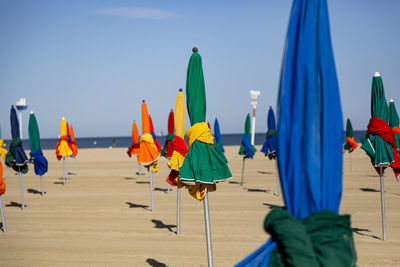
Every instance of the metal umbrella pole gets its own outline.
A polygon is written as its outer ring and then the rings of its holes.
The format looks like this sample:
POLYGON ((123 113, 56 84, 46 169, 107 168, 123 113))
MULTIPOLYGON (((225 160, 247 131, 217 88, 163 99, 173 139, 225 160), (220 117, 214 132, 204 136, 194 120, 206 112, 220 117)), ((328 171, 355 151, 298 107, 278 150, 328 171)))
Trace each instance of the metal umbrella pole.
POLYGON ((280 186, 281 188, 280 183, 278 171, 277 162, 275 159, 276 174, 277 190, 277 195, 279 198, 281 189, 280 186))
POLYGON ((63 156, 63 185, 65 185, 65 156, 63 156))
POLYGON ((350 166, 350 172, 352 176, 352 161, 351 152, 349 152, 350 166))
POLYGON ((0 206, 1 216, 2 222, 3 232, 6 233, 6 225, 4 213, 2 201, 2 197, 0 194, 0 206))
POLYGON ((150 188, 151 204, 151 211, 154 211, 154 205, 153 190, 153 177, 152 168, 151 170, 152 165, 150 165, 149 168, 149 172, 150 188))
POLYGON ((41 195, 44 196, 44 188, 42 175, 40 175, 41 185, 41 195))
POLYGON ((20 185, 21 199, 22 205, 22 209, 23 211, 25 206, 24 201, 23 187, 22 174, 19 166, 19 173, 20 185))
POLYGON ((385 211, 385 207, 384 190, 384 184, 383 171, 381 166, 380 169, 380 181, 381 199, 381 206, 382 224, 382 228, 383 240, 386 241, 386 224, 385 211))
POLYGON ((177 219, 176 217, 177 221, 177 227, 176 234, 179 235, 180 233, 180 203, 181 193, 181 189, 179 188, 177 188, 177 219))
POLYGON ((205 228, 206 232, 207 253, 208 259, 208 266, 211 267, 213 266, 212 246, 211 239, 210 219, 209 214, 208 194, 208 192, 207 188, 206 186, 205 192, 205 196, 203 201, 204 209, 205 228))
POLYGON ((75 163, 75 174, 78 175, 77 161, 76 156, 74 157, 75 163))
POLYGON ((65 157, 67 158, 66 163, 66 180, 69 181, 68 173, 68 169, 69 157, 65 157))
POLYGON ((138 164, 138 175, 140 179, 141 177, 141 169, 142 165, 140 164, 138 164))
POLYGON ((240 185, 242 186, 244 182, 244 176, 245 162, 245 157, 243 157, 242 172, 240 185))

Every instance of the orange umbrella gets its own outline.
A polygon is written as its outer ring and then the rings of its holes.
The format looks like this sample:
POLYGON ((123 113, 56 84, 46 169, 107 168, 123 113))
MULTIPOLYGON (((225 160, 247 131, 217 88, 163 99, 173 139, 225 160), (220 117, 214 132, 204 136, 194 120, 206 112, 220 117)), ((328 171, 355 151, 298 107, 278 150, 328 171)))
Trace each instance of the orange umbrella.
POLYGON ((156 146, 158 151, 161 152, 161 146, 156 138, 156 136, 154 130, 153 122, 151 117, 149 114, 150 129, 150 133, 152 136, 154 140, 155 146, 156 146))
POLYGON ((139 137, 138 129, 135 121, 134 120, 132 127, 132 137, 131 135, 132 144, 130 148, 129 146, 127 153, 130 158, 133 155, 138 155, 139 153, 140 148, 139 137))
POLYGON ((6 232, 6 225, 4 217, 4 213, 3 208, 1 195, 5 193, 6 189, 6 186, 4 182, 2 176, 3 178, 3 167, 0 161, 0 207, 2 223, 3 228, 3 232, 6 232))
POLYGON ((78 153, 78 151, 75 138, 74 129, 72 125, 70 127, 70 133, 69 131, 71 139, 70 146, 73 153, 73 157, 77 157, 76 156, 78 153))

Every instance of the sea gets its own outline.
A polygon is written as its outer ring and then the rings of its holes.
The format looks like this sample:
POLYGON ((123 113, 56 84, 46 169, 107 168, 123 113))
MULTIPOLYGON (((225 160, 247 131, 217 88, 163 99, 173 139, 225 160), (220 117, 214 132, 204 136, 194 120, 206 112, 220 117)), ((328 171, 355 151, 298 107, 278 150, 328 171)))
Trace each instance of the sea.
MULTIPOLYGON (((115 141, 114 147, 129 147, 131 144, 131 139, 130 135, 125 137, 88 137, 76 138, 76 141, 78 148, 108 148, 113 147, 113 140, 115 141)), ((240 145, 241 141, 242 134, 222 134, 221 139, 224 146, 231 146, 240 145)), ((50 139, 44 138, 46 139, 41 139, 41 145, 42 149, 55 149, 58 139, 54 138, 50 139)), ((266 135, 265 133, 255 133, 255 145, 261 145, 265 142, 266 135)), ((354 131, 354 137, 356 142, 360 142, 359 139, 361 136, 365 136, 366 131, 354 131)), ((156 136, 158 141, 163 147, 166 137, 166 136, 156 136)), ((24 138, 23 142, 23 146, 25 149, 29 149, 29 140, 24 138)), ((9 145, 11 140, 5 140, 6 146, 7 148, 9 145)), ((343 141, 345 143, 345 136, 343 141)))

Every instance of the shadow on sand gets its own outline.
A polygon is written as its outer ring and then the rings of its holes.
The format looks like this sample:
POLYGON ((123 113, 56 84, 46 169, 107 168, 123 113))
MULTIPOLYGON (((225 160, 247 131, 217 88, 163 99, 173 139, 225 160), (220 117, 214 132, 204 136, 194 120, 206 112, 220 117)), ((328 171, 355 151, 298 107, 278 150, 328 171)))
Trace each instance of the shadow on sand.
POLYGON ((138 178, 128 177, 124 177, 125 180, 135 180, 138 178))
POLYGON ((35 189, 30 188, 26 190, 28 191, 26 192, 33 194, 41 194, 41 191, 39 191, 35 189))
POLYGON ((165 193, 166 194, 168 194, 168 189, 166 188, 167 189, 157 187, 153 189, 155 190, 153 191, 161 191, 165 193))
POLYGON ((148 205, 137 204, 130 202, 125 202, 128 206, 129 204, 129 208, 142 208, 148 210, 150 210, 148 205))
POLYGON ((368 229, 364 229, 358 228, 353 227, 352 229, 353 233, 354 233, 358 234, 362 236, 366 236, 371 237, 377 239, 382 239, 378 237, 370 234, 362 233, 365 232, 369 233, 372 232, 368 229))
POLYGON ((269 190, 259 189, 255 188, 251 189, 253 188, 243 188, 249 192, 259 192, 268 193, 271 191, 269 190))
MULTIPOLYGON (((7 207, 15 207, 22 208, 22 204, 21 204, 17 202, 11 201, 10 203, 5 205, 7 207)), ((26 203, 25 206, 26 207, 27 207, 26 203)))
POLYGON ((151 182, 147 181, 136 181, 136 184, 148 184, 151 182))
POLYGON ((229 181, 229 184, 239 184, 239 182, 233 181, 229 181))
POLYGON ((146 261, 150 266, 157 267, 167 267, 167 265, 154 259, 152 259, 148 258, 146 261))
POLYGON ((264 174, 275 174, 273 172, 259 171, 257 171, 257 173, 264 174))
POLYGON ((171 232, 176 232, 172 230, 172 228, 176 228, 176 225, 167 225, 162 222, 163 221, 152 219, 151 221, 155 224, 154 228, 163 229, 167 229, 171 232))
POLYGON ((370 188, 360 188, 358 189, 364 192, 380 192, 380 190, 378 190, 370 188))
POLYGON ((262 205, 264 205, 268 207, 269 209, 278 208, 276 207, 283 208, 283 206, 277 205, 266 203, 262 203, 262 205))

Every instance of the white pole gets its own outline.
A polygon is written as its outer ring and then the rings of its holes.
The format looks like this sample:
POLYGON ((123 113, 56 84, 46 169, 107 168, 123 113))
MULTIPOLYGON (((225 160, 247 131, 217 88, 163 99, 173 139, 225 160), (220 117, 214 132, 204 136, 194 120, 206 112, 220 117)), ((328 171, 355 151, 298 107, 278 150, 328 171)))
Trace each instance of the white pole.
POLYGON ((181 189, 179 188, 177 188, 177 229, 176 234, 179 235, 180 233, 180 201, 181 189))
POLYGON ((381 199, 381 207, 382 223, 382 227, 383 241, 386 241, 386 226, 385 211, 385 207, 384 190, 384 180, 382 171, 382 167, 380 167, 380 181, 381 199))
POLYGON ((170 184, 168 182, 167 189, 167 193, 168 195, 171 189, 170 188, 170 184))
POLYGON ((24 205, 24 200, 23 187, 22 174, 23 173, 19 172, 20 186, 21 196, 22 206, 22 210, 24 210, 25 204, 24 205))
POLYGON ((41 195, 44 196, 44 188, 42 175, 40 176, 41 184, 41 195))
POLYGON ((63 156, 63 185, 65 185, 65 156, 63 156))
POLYGON ((142 168, 141 164, 138 164, 138 175, 140 179, 141 177, 141 166, 142 168))
POLYGON ((351 152, 349 153, 350 163, 350 172, 352 176, 352 161, 351 152))
POLYGON ((253 112, 252 121, 251 136, 251 144, 254 145, 255 135, 255 121, 256 107, 257 106, 253 105, 253 112))
POLYGON ((244 176, 245 162, 245 157, 243 157, 242 169, 242 173, 240 185, 242 186, 244 182, 244 176))
POLYGON ((19 114, 19 121, 20 135, 21 141, 22 139, 22 110, 18 110, 19 114))
POLYGON ((69 157, 67 155, 66 160, 66 180, 69 181, 69 178, 68 173, 69 171, 68 168, 69 170, 68 165, 69 161, 69 157))
POLYGON ((208 266, 211 267, 213 266, 212 245, 211 240, 211 234, 210 223, 209 212, 208 195, 208 191, 206 186, 205 193, 205 197, 203 201, 204 211, 205 226, 206 234, 207 251, 208 261, 208 266))
POLYGON ((275 163, 276 170, 276 174, 277 190, 277 195, 279 198, 281 189, 280 186, 280 182, 278 172, 277 162, 275 162, 276 164, 275 163))
POLYGON ((150 189, 151 205, 151 211, 154 211, 154 206, 153 191, 153 174, 151 168, 151 164, 149 167, 149 175, 150 185, 150 189))
POLYGON ((78 174, 77 163, 76 156, 74 157, 75 161, 75 173, 77 177, 78 174))
POLYGON ((0 204, 1 216, 2 222, 3 232, 6 233, 6 225, 4 213, 2 201, 1 194, 0 196, 0 204))

